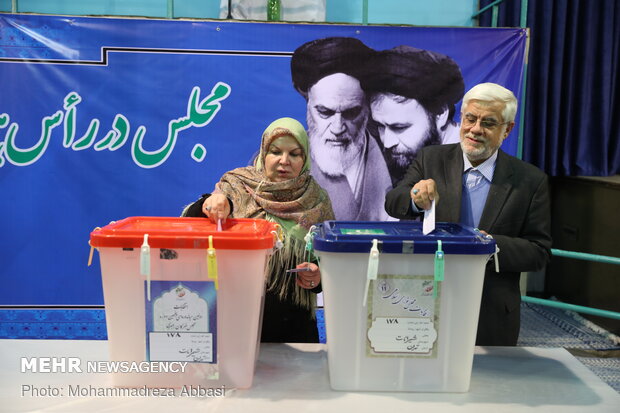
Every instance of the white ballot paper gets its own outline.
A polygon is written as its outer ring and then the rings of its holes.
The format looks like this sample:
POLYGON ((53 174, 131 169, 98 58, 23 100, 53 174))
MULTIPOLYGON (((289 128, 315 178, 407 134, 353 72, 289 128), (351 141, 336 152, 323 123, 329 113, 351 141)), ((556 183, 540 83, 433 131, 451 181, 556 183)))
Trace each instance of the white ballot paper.
POLYGON ((433 231, 435 228, 435 200, 433 200, 430 209, 424 211, 423 228, 423 234, 426 235, 433 231))

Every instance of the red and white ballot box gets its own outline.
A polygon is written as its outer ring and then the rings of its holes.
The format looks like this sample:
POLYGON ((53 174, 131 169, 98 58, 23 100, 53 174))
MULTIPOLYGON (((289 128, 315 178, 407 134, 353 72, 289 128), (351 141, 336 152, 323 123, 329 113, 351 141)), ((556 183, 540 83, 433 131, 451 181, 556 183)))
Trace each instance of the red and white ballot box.
POLYGON ((265 264, 274 247, 277 235, 277 225, 266 220, 244 219, 228 219, 221 231, 210 220, 203 218, 129 217, 93 231, 90 236, 91 246, 99 249, 110 357, 120 367, 113 377, 113 384, 126 387, 159 386, 181 387, 191 385, 249 388, 252 382, 260 335, 260 327, 265 281, 265 264))
POLYGON ((320 260, 323 287, 330 384, 334 390, 380 391, 465 392, 469 387, 484 274, 488 259, 496 250, 495 241, 476 230, 456 224, 439 223, 433 232, 423 236, 422 222, 363 222, 325 221, 314 232, 314 249, 320 260))

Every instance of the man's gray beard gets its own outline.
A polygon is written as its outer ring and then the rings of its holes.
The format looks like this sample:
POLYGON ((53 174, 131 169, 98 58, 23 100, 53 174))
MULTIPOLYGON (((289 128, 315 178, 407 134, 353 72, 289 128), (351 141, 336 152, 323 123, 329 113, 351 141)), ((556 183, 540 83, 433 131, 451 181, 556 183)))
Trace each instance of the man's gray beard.
POLYGON ((462 138, 460 144, 462 150, 465 154, 470 162, 483 161, 489 158, 499 147, 484 146, 478 149, 473 149, 468 151, 462 138))
POLYGON ((407 170, 417 155, 417 151, 425 146, 439 144, 442 142, 439 132, 434 122, 431 122, 428 133, 424 139, 422 144, 415 149, 407 152, 395 152, 394 147, 383 150, 386 162, 393 184, 395 185, 402 180, 407 170))
MULTIPOLYGON (((309 115, 307 118, 308 128, 308 132, 310 143, 310 150, 313 164, 323 173, 330 177, 339 177, 344 175, 344 171, 346 167, 350 166, 360 153, 358 149, 354 142, 364 142, 365 136, 359 136, 357 138, 350 138, 351 144, 346 148, 326 148, 322 141, 322 136, 320 136, 315 123, 309 115)), ((365 128, 360 128, 361 134, 365 134, 365 128)), ((330 133, 327 129, 324 133, 330 133)))

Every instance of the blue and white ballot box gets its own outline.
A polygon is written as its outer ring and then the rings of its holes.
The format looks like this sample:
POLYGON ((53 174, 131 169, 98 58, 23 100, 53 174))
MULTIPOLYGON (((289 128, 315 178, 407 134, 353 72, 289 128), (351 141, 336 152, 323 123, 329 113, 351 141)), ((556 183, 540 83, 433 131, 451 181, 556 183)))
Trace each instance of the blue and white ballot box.
POLYGON ((445 392, 467 392, 469 387, 485 268, 488 260, 496 251, 496 241, 476 230, 456 224, 437 223, 435 231, 423 236, 421 222, 379 222, 325 221, 313 231, 313 248, 320 261, 323 289, 330 384, 334 390, 445 392))

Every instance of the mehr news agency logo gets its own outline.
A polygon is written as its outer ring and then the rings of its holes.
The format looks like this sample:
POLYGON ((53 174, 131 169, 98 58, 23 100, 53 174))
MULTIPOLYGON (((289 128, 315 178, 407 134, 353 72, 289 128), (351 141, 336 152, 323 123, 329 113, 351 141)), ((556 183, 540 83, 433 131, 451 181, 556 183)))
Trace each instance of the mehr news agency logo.
MULTIPOLYGON (((84 364, 79 357, 21 357, 21 373, 102 373, 106 374, 113 373, 184 373, 188 362, 174 362, 158 361, 154 362, 118 361, 88 361, 84 364)), ((180 396, 203 397, 225 397, 225 386, 211 388, 198 385, 185 385, 179 389, 172 387, 149 387, 145 386, 134 388, 110 387, 99 387, 92 385, 68 385, 67 389, 62 386, 54 386, 50 385, 38 386, 27 384, 21 384, 21 397, 116 397, 139 396, 169 397, 180 396)))

